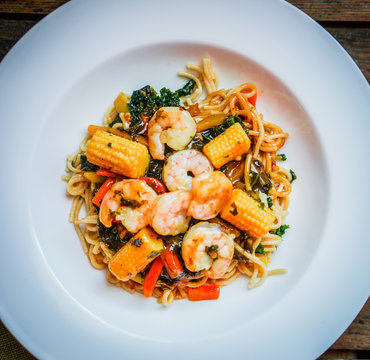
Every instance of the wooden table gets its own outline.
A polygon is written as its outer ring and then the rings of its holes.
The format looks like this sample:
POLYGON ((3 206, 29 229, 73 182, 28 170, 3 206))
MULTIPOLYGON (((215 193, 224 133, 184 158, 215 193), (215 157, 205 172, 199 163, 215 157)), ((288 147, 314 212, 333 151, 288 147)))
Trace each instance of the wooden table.
MULTIPOLYGON (((370 39, 369 35, 370 25, 370 0, 290 0, 289 2, 299 8, 317 21, 338 40, 356 62, 368 81, 370 80, 370 39)), ((66 0, 0 0, 0 59, 2 59, 21 36, 46 15, 66 2, 66 0)), ((341 337, 320 357, 324 359, 370 359, 370 300, 368 300, 360 313, 341 337)), ((11 353, 7 352, 8 359, 22 359, 26 358, 33 359, 12 337, 0 323, 0 339, 7 339, 13 347, 11 353)), ((5 354, 0 347, 0 359, 6 359, 5 354)))

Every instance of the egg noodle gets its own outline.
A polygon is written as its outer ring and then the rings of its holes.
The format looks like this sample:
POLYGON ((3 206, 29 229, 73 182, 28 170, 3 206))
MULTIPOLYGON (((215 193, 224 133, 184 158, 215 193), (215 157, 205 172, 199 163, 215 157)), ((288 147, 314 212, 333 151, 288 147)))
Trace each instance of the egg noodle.
MULTIPOLYGON (((206 123, 207 119, 217 119, 217 116, 240 116, 251 143, 249 151, 241 157, 223 167, 224 172, 233 183, 234 188, 249 189, 251 184, 245 180, 256 164, 262 166, 264 172, 268 174, 270 185, 268 192, 258 191, 257 196, 263 207, 271 209, 275 217, 271 230, 261 237, 255 238, 240 235, 240 231, 217 217, 211 220, 222 225, 234 233, 234 257, 222 278, 210 279, 203 270, 189 278, 167 283, 158 281, 153 293, 160 303, 167 305, 177 299, 185 298, 189 287, 199 287, 205 284, 227 285, 243 274, 249 279, 249 288, 254 288, 262 284, 269 275, 285 273, 286 269, 267 270, 271 256, 282 241, 281 233, 276 232, 285 222, 291 189, 292 174, 286 169, 276 164, 279 159, 277 152, 285 143, 288 134, 275 124, 265 121, 263 117, 252 104, 257 95, 257 89, 254 84, 244 83, 231 89, 219 89, 218 77, 213 69, 209 58, 203 58, 201 66, 187 64, 187 71, 179 72, 180 76, 193 80, 195 84, 191 94, 180 98, 180 105, 190 112, 197 124, 206 123), (261 247, 263 251, 255 252, 261 247)), ((81 155, 86 154, 87 142, 92 136, 88 135, 82 141, 78 150, 72 155, 67 157, 67 174, 62 177, 67 183, 67 194, 73 197, 69 220, 73 224, 82 246, 93 267, 100 270, 105 269, 115 253, 101 238, 98 233, 99 214, 91 201, 100 184, 96 182, 92 182, 84 176, 84 172, 81 168, 81 155)), ((121 282, 108 269, 107 278, 109 282, 132 293, 137 292, 143 293, 143 283, 136 278, 121 282)), ((123 120, 114 124, 112 128, 124 131, 127 126, 127 116, 123 113, 118 114, 113 104, 108 110, 104 118, 104 126, 108 127, 118 116, 123 120)), ((147 146, 147 137, 143 134, 135 137, 135 140, 147 146)), ((122 238, 128 231, 120 224, 118 228, 122 238)))

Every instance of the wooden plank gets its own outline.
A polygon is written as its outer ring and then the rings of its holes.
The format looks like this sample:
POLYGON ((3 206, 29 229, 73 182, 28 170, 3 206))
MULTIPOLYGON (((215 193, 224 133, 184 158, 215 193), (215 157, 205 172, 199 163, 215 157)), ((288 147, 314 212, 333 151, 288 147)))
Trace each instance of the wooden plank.
POLYGON ((18 1, 10 0, 2 0, 0 3, 0 13, 5 13, 28 14, 48 14, 68 1, 69 0, 16 0, 18 1))
POLYGON ((370 82, 370 43, 369 39, 370 31, 370 27, 365 28, 349 27, 342 27, 327 25, 326 30, 330 32, 333 36, 344 48, 354 60, 357 64, 367 80, 370 82))
POLYGON ((317 21, 338 21, 361 22, 370 22, 370 0, 315 0, 311 1, 303 0, 287 0, 287 1, 301 10, 317 21))
POLYGON ((339 339, 332 345, 331 350, 370 350, 370 298, 368 300, 356 318, 339 339))
MULTIPOLYGON (((370 0, 314 0, 310 1, 304 0, 287 0, 292 4, 306 13, 317 21, 370 21, 370 0)), ((2 0, 0 3, 0 13, 34 14, 47 14, 67 2, 67 0, 20 0, 16 1, 12 0, 2 0)))
POLYGON ((16 20, 12 20, 0 19, 0 62, 3 57, 7 54, 12 47, 31 27, 37 23, 37 21, 27 20, 21 20, 23 21, 16 20))

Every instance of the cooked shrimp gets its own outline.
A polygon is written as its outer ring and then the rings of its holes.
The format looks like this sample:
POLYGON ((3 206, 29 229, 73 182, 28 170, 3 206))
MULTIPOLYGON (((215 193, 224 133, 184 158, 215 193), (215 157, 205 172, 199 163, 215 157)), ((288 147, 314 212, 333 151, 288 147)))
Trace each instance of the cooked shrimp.
POLYGON ((222 229, 218 224, 206 222, 200 222, 189 229, 187 233, 185 234, 182 245, 182 256, 187 269, 194 272, 204 270, 207 276, 212 279, 219 279, 225 274, 232 260, 234 252, 234 242, 222 229))
POLYGON ((152 206, 157 196, 156 192, 142 180, 130 180, 121 181, 114 184, 103 198, 99 213, 99 219, 102 224, 107 227, 111 227, 113 219, 121 221, 128 231, 135 233, 149 224, 149 219, 152 206))
POLYGON ((151 154, 154 159, 164 160, 164 158, 165 143, 171 148, 175 150, 182 150, 190 143, 196 132, 196 124, 189 112, 177 107, 162 107, 155 113, 149 122, 148 127, 148 133, 149 149, 151 154))
POLYGON ((187 190, 191 190, 192 186, 193 177, 201 174, 202 173, 209 173, 213 171, 213 167, 205 155, 195 150, 183 150, 169 156, 163 169, 163 179, 168 189, 171 191, 182 189, 187 190))
POLYGON ((151 213, 150 222, 151 225, 156 232, 161 235, 175 235, 186 232, 191 218, 186 215, 190 202, 191 196, 189 191, 181 190, 167 193, 158 196, 151 213))
POLYGON ((210 173, 202 173, 194 178, 192 184, 192 199, 188 211, 188 215, 200 220, 207 220, 216 217, 223 207, 230 199, 233 187, 231 182, 221 171, 215 171, 210 173))

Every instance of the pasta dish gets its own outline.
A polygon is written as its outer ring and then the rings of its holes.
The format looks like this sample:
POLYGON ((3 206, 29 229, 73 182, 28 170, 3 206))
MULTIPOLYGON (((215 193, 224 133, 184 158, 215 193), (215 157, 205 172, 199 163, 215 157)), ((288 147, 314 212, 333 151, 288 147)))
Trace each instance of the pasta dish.
POLYGON ((67 175, 62 176, 67 183, 67 194, 73 197, 69 220, 74 226, 83 248, 94 268, 107 270, 107 281, 132 293, 138 292, 147 297, 155 296, 162 305, 168 305, 176 299, 203 300, 219 299, 221 288, 242 275, 248 279, 250 289, 259 286, 271 275, 285 273, 285 269, 268 270, 271 258, 289 225, 285 223, 292 183, 296 178, 296 174, 280 165, 286 160, 286 155, 279 152, 289 135, 277 125, 267 121, 257 110, 257 87, 251 83, 244 83, 228 90, 219 88, 218 78, 209 58, 204 58, 200 65, 190 65, 178 75, 187 79, 186 85, 175 92, 163 87, 158 93, 149 85, 128 94, 120 92, 106 114, 102 126, 90 125, 86 136, 75 153, 67 158, 67 175))

